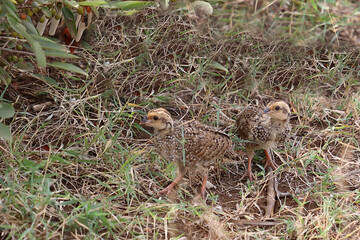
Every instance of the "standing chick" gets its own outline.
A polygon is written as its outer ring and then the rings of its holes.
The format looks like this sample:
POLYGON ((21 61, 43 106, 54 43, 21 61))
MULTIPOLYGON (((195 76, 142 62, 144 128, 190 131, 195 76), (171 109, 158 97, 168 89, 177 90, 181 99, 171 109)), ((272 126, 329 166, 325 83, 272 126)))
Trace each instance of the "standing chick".
POLYGON ((232 143, 231 139, 225 134, 209 126, 200 123, 196 121, 179 122, 179 121, 174 122, 169 112, 161 107, 148 112, 147 117, 142 119, 142 123, 150 127, 154 128, 154 140, 155 150, 164 158, 175 162, 177 166, 177 177, 170 185, 159 193, 167 193, 172 190, 175 185, 183 178, 188 169, 193 176, 197 170, 203 177, 203 180, 201 188, 201 196, 205 198, 205 188, 208 176, 208 169, 211 162, 214 161, 224 155, 227 150, 231 151, 232 143))
POLYGON ((236 124, 238 137, 245 140, 250 141, 245 143, 246 152, 248 157, 248 166, 247 171, 240 180, 247 176, 252 181, 253 177, 251 169, 251 163, 255 150, 262 149, 265 151, 266 159, 265 167, 270 166, 274 169, 278 168, 272 160, 269 153, 269 148, 275 148, 278 143, 285 141, 291 131, 291 127, 289 123, 290 111, 288 104, 283 101, 271 101, 264 110, 260 107, 250 106, 244 109, 237 118, 236 124))

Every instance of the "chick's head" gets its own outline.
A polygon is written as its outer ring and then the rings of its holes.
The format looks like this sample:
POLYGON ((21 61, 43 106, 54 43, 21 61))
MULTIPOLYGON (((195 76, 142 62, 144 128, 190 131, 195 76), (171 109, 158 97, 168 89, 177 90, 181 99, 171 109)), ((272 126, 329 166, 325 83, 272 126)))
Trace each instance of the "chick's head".
POLYGON ((271 101, 267 106, 264 111, 264 113, 271 117, 273 119, 281 121, 285 121, 289 119, 291 113, 290 110, 289 105, 283 101, 271 101))
POLYGON ((141 123, 145 125, 153 128, 157 130, 161 130, 170 129, 173 127, 173 120, 170 114, 167 110, 162 108, 157 108, 159 109, 155 109, 148 112, 147 116, 142 119, 141 122, 141 123))

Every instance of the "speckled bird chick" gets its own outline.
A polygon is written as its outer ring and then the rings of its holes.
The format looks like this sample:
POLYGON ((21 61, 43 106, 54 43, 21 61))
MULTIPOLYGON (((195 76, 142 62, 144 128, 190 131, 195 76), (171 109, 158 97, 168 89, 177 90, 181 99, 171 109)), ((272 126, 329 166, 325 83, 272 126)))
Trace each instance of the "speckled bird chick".
POLYGON ((245 143, 246 152, 248 157, 248 166, 247 171, 241 179, 247 176, 251 182, 253 178, 251 168, 251 163, 255 150, 260 149, 264 149, 266 156, 266 160, 265 167, 270 166, 274 169, 278 168, 272 160, 269 153, 269 148, 275 148, 279 142, 284 142, 290 133, 291 127, 289 123, 290 111, 288 104, 282 101, 271 101, 265 109, 254 106, 250 106, 244 109, 237 118, 236 125, 238 138, 250 141, 245 143))
POLYGON ((170 185, 159 193, 167 193, 172 190, 175 185, 183 178, 187 170, 194 175, 197 171, 203 176, 203 180, 201 190, 201 194, 204 199, 205 193, 205 187, 208 176, 208 169, 211 162, 214 161, 224 155, 227 150, 231 151, 232 143, 230 138, 225 134, 209 126, 200 123, 194 120, 184 122, 180 121, 174 121, 168 111, 162 108, 158 108, 148 112, 147 117, 142 119, 142 123, 150 127, 154 128, 154 141, 155 149, 163 158, 176 162, 178 173, 176 178, 170 185))

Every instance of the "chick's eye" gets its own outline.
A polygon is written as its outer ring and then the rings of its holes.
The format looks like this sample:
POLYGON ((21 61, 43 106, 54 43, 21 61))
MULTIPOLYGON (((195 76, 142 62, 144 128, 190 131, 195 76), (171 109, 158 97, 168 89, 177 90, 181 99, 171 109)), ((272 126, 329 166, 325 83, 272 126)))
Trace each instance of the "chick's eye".
POLYGON ((158 116, 154 116, 153 118, 155 121, 159 119, 158 116))
POLYGON ((277 106, 276 105, 275 110, 279 111, 277 110, 280 110, 280 108, 281 107, 277 106))

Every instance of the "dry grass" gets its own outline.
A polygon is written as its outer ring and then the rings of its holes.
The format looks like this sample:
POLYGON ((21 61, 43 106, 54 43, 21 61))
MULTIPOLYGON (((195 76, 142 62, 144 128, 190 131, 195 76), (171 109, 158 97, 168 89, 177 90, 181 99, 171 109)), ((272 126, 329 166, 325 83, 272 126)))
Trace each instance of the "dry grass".
MULTIPOLYGON (((165 12, 155 9, 144 10, 132 16, 109 15, 97 21, 86 37, 87 44, 76 52, 84 60, 76 63, 89 71, 89 79, 50 70, 49 75, 59 81, 59 86, 46 85, 23 74, 17 74, 18 89, 8 88, 4 97, 13 102, 18 114, 9 122, 15 139, 11 142, 0 141, 1 174, 0 205, 1 239, 177 239, 185 236, 189 239, 360 239, 360 233, 360 175, 359 171, 360 141, 359 119, 360 99, 359 52, 348 45, 335 45, 341 38, 328 45, 321 42, 333 34, 316 25, 310 28, 312 18, 303 22, 295 21, 301 8, 290 6, 282 12, 278 3, 271 5, 265 0, 256 9, 250 4, 218 2, 215 14, 208 26, 201 26, 181 11, 165 12), (264 221, 268 175, 261 167, 262 151, 255 156, 257 181, 253 183, 237 181, 244 172, 244 157, 240 160, 229 155, 223 162, 213 164, 209 180, 216 187, 208 190, 206 204, 193 197, 199 183, 185 180, 169 199, 156 194, 175 177, 175 166, 159 158, 152 149, 149 129, 143 129, 139 124, 139 118, 149 109, 159 106, 167 108, 177 118, 193 118, 218 127, 232 134, 233 120, 242 108, 251 103, 265 104, 272 97, 281 98, 291 103, 293 131, 289 141, 273 152, 277 163, 282 166, 275 172, 278 193, 272 218, 264 221), (280 13, 289 15, 297 34, 267 24, 278 21, 285 25, 288 20, 280 18, 280 13), (321 38, 304 40, 316 31, 321 38), (279 34, 291 40, 278 39, 279 34)), ((241 149, 241 141, 234 136, 237 146, 241 149)), ((339 5, 328 11, 338 10, 339 5)))

